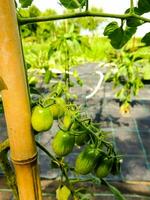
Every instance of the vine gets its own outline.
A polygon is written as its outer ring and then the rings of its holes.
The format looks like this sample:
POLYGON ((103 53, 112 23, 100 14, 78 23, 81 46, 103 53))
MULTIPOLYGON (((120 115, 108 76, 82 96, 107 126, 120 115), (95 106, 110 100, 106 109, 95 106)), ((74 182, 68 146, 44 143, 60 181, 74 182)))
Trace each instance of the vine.
POLYGON ((145 24, 146 22, 150 23, 150 19, 145 17, 140 16, 134 13, 126 14, 118 14, 102 13, 96 13, 88 11, 84 11, 82 12, 71 14, 66 14, 53 16, 41 17, 24 18, 18 17, 18 21, 20 25, 24 25, 29 23, 44 22, 49 21, 53 21, 67 19, 75 18, 86 17, 96 17, 111 18, 122 19, 126 20, 132 17, 135 19, 139 19, 143 21, 145 24))

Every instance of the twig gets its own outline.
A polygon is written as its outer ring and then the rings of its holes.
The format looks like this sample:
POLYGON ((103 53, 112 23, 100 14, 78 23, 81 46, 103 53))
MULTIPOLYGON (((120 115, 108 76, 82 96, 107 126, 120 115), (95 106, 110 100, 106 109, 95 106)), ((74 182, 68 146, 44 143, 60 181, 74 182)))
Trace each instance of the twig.
POLYGON ((134 13, 134 0, 130 0, 130 14, 134 13))
POLYGON ((40 22, 51 21, 67 19, 73 18, 88 17, 101 17, 114 18, 123 19, 127 19, 131 17, 135 18, 136 19, 141 19, 144 23, 149 22, 150 24, 150 19, 148 18, 142 17, 133 13, 121 14, 102 13, 98 13, 87 11, 83 12, 82 12, 71 14, 67 14, 51 16, 44 17, 40 17, 24 18, 18 17, 18 21, 19 25, 23 25, 31 23, 40 22))

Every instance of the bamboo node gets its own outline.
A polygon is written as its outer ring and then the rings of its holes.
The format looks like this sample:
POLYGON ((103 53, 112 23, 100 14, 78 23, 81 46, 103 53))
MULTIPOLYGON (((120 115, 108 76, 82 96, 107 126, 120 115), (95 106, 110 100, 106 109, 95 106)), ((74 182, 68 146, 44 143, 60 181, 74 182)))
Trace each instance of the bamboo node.
POLYGON ((18 159, 20 160, 16 159, 15 159, 11 157, 13 163, 17 165, 23 165, 32 163, 37 160, 37 151, 32 157, 24 160, 18 159))

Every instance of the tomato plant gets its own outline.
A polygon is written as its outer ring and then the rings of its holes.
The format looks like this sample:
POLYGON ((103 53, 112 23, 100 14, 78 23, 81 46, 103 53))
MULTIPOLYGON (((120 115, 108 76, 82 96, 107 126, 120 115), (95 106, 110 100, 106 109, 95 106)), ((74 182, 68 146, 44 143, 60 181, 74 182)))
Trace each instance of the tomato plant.
POLYGON ((138 94, 140 89, 144 87, 144 85, 142 81, 143 76, 142 71, 142 66, 140 62, 141 62, 142 57, 139 57, 136 53, 137 49, 132 51, 132 47, 127 47, 122 50, 123 51, 118 52, 114 55, 111 56, 114 57, 110 60, 115 64, 115 68, 111 70, 106 73, 105 77, 105 81, 112 80, 114 89, 115 88, 119 88, 118 89, 115 95, 119 100, 121 105, 119 110, 123 113, 127 113, 130 112, 130 109, 133 96, 139 95, 138 94))
MULTIPOLYGON (((31 120, 32 127, 39 133, 48 130, 52 127, 54 118, 58 124, 59 131, 55 133, 52 143, 52 147, 55 154, 54 156, 46 149, 42 145, 37 142, 37 144, 52 160, 60 169, 61 173, 60 181, 60 185, 57 190, 57 196, 58 200, 64 195, 67 200, 71 197, 78 200, 81 193, 75 186, 76 182, 82 181, 80 175, 76 180, 71 180, 68 173, 73 172, 76 176, 80 174, 84 175, 91 174, 90 182, 94 180, 93 176, 96 175, 101 183, 105 183, 118 198, 122 200, 125 198, 120 193, 106 182, 103 178, 108 176, 110 173, 115 174, 119 173, 121 160, 112 143, 107 139, 106 134, 100 127, 97 127, 89 116, 82 111, 75 103, 71 103, 69 89, 72 85, 70 79, 70 69, 71 65, 76 63, 76 59, 74 57, 73 49, 79 51, 81 42, 85 44, 81 38, 77 26, 73 23, 68 27, 68 23, 62 23, 62 28, 57 37, 55 37, 55 31, 51 33, 54 37, 54 40, 50 43, 54 45, 49 48, 48 57, 54 56, 54 60, 56 64, 60 60, 65 72, 63 77, 64 85, 61 81, 56 84, 51 84, 51 79, 53 75, 49 69, 48 62, 41 62, 41 59, 38 59, 38 64, 40 64, 44 70, 44 80, 47 85, 51 85, 50 90, 44 94, 40 91, 36 92, 36 99, 31 94, 31 101, 34 106, 32 113, 31 120), (74 165, 70 164, 65 158, 68 154, 71 154, 74 148, 79 148, 75 144, 79 146, 84 145, 77 157, 74 165)), ((104 29, 104 35, 109 39, 112 46, 116 49, 120 49, 125 48, 126 43, 131 39, 136 32, 138 26, 140 26, 144 23, 149 23, 150 19, 142 16, 146 13, 150 11, 150 2, 147 0, 138 0, 138 4, 135 8, 134 1, 130 0, 130 7, 122 14, 114 14, 91 11, 90 9, 88 0, 69 0, 71 1, 59 0, 60 4, 66 8, 76 10, 72 13, 68 13, 61 16, 55 13, 47 17, 39 16, 39 11, 34 7, 30 8, 29 16, 24 17, 18 12, 19 8, 16 2, 16 9, 18 13, 18 21, 19 26, 28 25, 28 30, 30 30, 27 35, 34 36, 38 29, 36 22, 51 21, 62 19, 67 19, 83 17, 107 17, 120 19, 120 24, 115 21, 110 22, 104 29)), ((123 86, 117 94, 123 104, 121 108, 128 110, 132 94, 137 94, 139 89, 143 86, 141 81, 141 77, 140 71, 136 64, 140 59, 137 57, 128 49, 129 53, 124 56, 120 56, 117 61, 118 65, 118 69, 113 78, 116 87, 117 86, 123 81, 123 86), (119 78, 124 78, 121 82, 119 78)), ((141 41, 145 47, 150 45, 150 34, 148 31, 141 41)), ((33 0, 18 0, 23 8, 27 8, 32 4, 33 0)), ((30 78, 31 84, 36 85, 36 81, 31 79, 30 78)), ((2 90, 5 85, 2 78, 1 82, 2 90)), ((77 82, 81 83, 79 77, 76 75, 77 82)), ((26 63, 27 67, 29 67, 30 63, 26 63)), ((6 149, 9 147, 6 144, 6 149)), ((6 177, 9 177, 8 172, 6 177)), ((4 110, 5 108, 5 101, 4 103, 4 110)), ((33 50, 33 55, 35 55, 33 50)))

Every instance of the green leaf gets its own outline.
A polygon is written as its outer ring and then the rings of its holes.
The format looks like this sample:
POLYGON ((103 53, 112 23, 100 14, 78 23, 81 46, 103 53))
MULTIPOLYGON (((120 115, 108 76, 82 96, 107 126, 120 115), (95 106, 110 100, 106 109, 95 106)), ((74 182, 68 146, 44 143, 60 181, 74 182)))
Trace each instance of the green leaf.
MULTIPOLYGON (((134 7, 134 13, 140 15, 140 12, 138 7, 134 7)), ((125 12, 125 14, 130 13, 130 8, 128 8, 125 12)))
POLYGON ((50 59, 53 54, 56 50, 54 47, 50 47, 48 51, 48 59, 50 59))
POLYGON ((123 100, 125 97, 125 89, 123 88, 117 92, 115 96, 121 100, 123 100))
POLYGON ((113 186, 103 179, 102 182, 105 186, 107 186, 112 193, 113 193, 116 200, 126 200, 126 199, 123 195, 117 188, 113 186))
POLYGON ((52 73, 49 69, 47 70, 46 71, 44 76, 44 80, 45 84, 48 84, 50 81, 52 77, 52 73))
POLYGON ((79 77, 78 71, 76 70, 73 71, 73 75, 75 78, 79 77))
POLYGON ((133 18, 135 17, 131 17, 127 19, 127 26, 131 27, 135 27, 139 26, 143 24, 143 21, 139 19, 133 18))
POLYGON ((113 21, 115 22, 112 22, 105 27, 104 34, 106 37, 107 35, 110 40, 111 40, 111 44, 114 48, 119 49, 123 47, 128 41, 136 31, 136 27, 128 27, 124 30, 123 28, 118 26, 117 22, 113 21))
POLYGON ((63 185, 65 186, 60 186, 56 191, 56 196, 57 200, 68 200, 71 193, 67 186, 63 185))
MULTIPOLYGON (((139 26, 143 24, 143 21, 139 19, 137 19, 133 17, 130 17, 126 20, 127 26, 131 27, 135 27, 139 26)), ((136 7, 134 7, 134 12, 135 14, 140 15, 141 14, 138 8, 136 7)), ((130 13, 130 8, 129 8, 124 12, 126 13, 130 13)))
POLYGON ((111 71, 108 71, 105 75, 104 80, 107 81, 111 80, 113 76, 113 75, 111 71))
POLYGON ((148 46, 150 45, 150 32, 149 32, 147 33, 146 34, 142 39, 141 42, 145 43, 147 47, 148 46))
POLYGON ((25 8, 31 5, 33 1, 34 0, 19 0, 20 5, 21 3, 22 8, 25 8))
POLYGON ((110 23, 105 27, 104 32, 104 36, 110 36, 115 30, 119 28, 118 23, 115 21, 114 21, 110 23))
POLYGON ((135 33, 137 29, 136 27, 126 27, 125 32, 124 30, 123 44, 123 45, 127 43, 135 33))
POLYGON ((115 30, 113 32, 109 37, 111 40, 111 44, 114 48, 119 49, 124 45, 123 40, 124 36, 124 32, 122 28, 120 27, 115 30))
POLYGON ((143 58, 144 57, 138 56, 137 57, 135 56, 133 61, 135 62, 136 61, 142 60, 143 58))
POLYGON ((86 0, 59 0, 64 7, 68 9, 75 9, 80 8, 84 6, 86 2, 86 0))
POLYGON ((111 40, 111 44, 114 48, 119 49, 123 46, 122 45, 123 37, 124 33, 122 28, 118 26, 118 23, 114 21, 115 22, 112 22, 105 27, 104 34, 105 36, 109 36, 107 37, 111 40))
POLYGON ((149 12, 150 12, 150 1, 148 0, 139 0, 138 3, 138 8, 140 13, 143 14, 149 12))
POLYGON ((83 86, 83 80, 82 80, 78 77, 76 82, 77 82, 78 85, 83 86))

